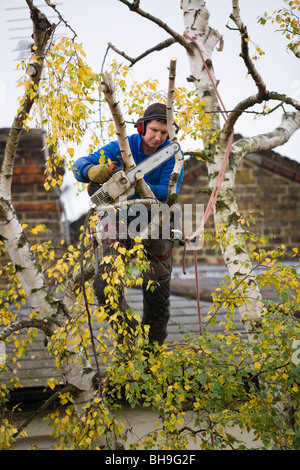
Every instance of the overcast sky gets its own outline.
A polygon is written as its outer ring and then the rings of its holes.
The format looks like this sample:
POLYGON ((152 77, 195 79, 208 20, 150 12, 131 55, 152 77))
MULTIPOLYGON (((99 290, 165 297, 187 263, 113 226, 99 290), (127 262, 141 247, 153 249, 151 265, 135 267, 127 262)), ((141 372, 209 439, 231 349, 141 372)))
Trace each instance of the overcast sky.
MULTIPOLYGON (((96 72, 100 71, 104 55, 109 41, 133 58, 168 37, 162 29, 134 13, 117 0, 57 0, 57 7, 78 35, 77 41, 82 42, 87 55, 87 60, 96 72)), ((257 17, 265 11, 270 12, 283 6, 282 0, 240 0, 242 18, 247 25, 251 40, 265 51, 265 55, 257 62, 257 67, 264 79, 269 90, 277 90, 300 100, 300 81, 299 70, 300 60, 286 51, 285 42, 280 32, 274 32, 274 27, 270 25, 263 27, 257 24, 257 17)), ((0 61, 1 65, 0 82, 0 127, 10 127, 17 108, 17 99, 19 92, 16 88, 16 83, 19 76, 15 69, 19 52, 15 50, 20 40, 26 40, 31 34, 28 8, 25 0, 0 0, 0 30, 1 40, 0 61)), ((207 0, 206 5, 211 14, 210 25, 218 30, 224 37, 224 52, 215 52, 213 58, 216 77, 220 81, 219 92, 226 107, 230 110, 241 100, 257 91, 250 77, 246 78, 246 70, 239 55, 240 43, 237 32, 229 29, 226 25, 234 26, 229 18, 231 10, 231 0, 207 0)), ((176 86, 190 86, 185 79, 190 73, 189 63, 183 48, 177 44, 163 51, 155 53, 134 66, 134 79, 140 81, 156 77, 160 82, 160 89, 166 89, 168 84, 168 65, 171 57, 177 57, 176 86)), ((182 34, 184 30, 183 16, 180 7, 180 0, 141 0, 140 7, 164 20, 173 29, 182 34)), ((280 123, 281 111, 270 116, 254 119, 253 115, 244 116, 235 126, 235 131, 247 136, 271 130, 280 123)), ((300 162, 300 131, 286 144, 276 149, 280 153, 300 162)), ((107 64, 114 58, 125 61, 110 51, 107 58, 107 64)), ((47 7, 43 11, 52 16, 52 10, 47 7)), ((34 0, 37 6, 44 4, 43 0, 34 0)), ((64 35, 66 31, 62 27, 59 34, 64 35)), ((135 131, 129 128, 128 133, 135 131)))

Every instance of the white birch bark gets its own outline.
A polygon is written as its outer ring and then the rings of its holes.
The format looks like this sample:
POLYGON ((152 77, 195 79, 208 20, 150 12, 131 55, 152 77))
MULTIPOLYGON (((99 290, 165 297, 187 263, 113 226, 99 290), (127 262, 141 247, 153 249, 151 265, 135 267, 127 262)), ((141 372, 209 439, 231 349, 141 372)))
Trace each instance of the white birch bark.
MULTIPOLYGON (((215 30, 209 26, 209 20, 210 14, 206 8, 204 0, 181 0, 181 8, 183 12, 183 16, 186 33, 198 43, 203 55, 205 61, 209 64, 212 77, 216 84, 214 71, 212 65, 212 54, 217 44, 222 41, 222 36, 215 30)), ((205 70, 201 59, 195 46, 192 53, 188 52, 188 56, 190 64, 191 73, 191 77, 198 91, 200 96, 205 97, 206 108, 212 111, 219 111, 218 101, 211 81, 205 70)), ((212 113, 212 127, 216 128, 220 128, 220 122, 218 112, 212 113)))
POLYGON ((120 147, 121 154, 124 162, 125 168, 128 170, 134 167, 135 163, 129 145, 125 122, 123 118, 121 109, 119 104, 115 97, 114 92, 114 84, 112 75, 105 71, 102 75, 102 82, 101 91, 104 93, 105 99, 108 104, 113 118, 120 147))
POLYGON ((287 142, 290 138, 300 127, 300 112, 282 114, 282 120, 280 125, 272 131, 252 137, 242 138, 235 142, 232 147, 232 155, 234 158, 236 166, 246 154, 255 153, 272 149, 282 145, 287 142))
MULTIPOLYGON (((120 149, 126 170, 131 169, 135 167, 135 162, 132 155, 128 140, 125 121, 124 121, 121 109, 116 99, 114 92, 114 84, 112 75, 107 72, 102 74, 103 81, 102 88, 107 104, 108 103, 114 121, 120 149)), ((140 174, 136 180, 136 185, 135 187, 138 194, 143 198, 155 198, 151 189, 144 180, 143 175, 140 174)))
MULTIPOLYGON (((167 103, 167 119, 168 131, 169 137, 171 142, 177 142, 177 139, 174 124, 174 112, 173 108, 175 87, 176 68, 177 62, 177 58, 173 58, 170 60, 169 71, 169 81, 167 103)), ((184 162, 184 158, 180 150, 175 154, 175 164, 172 173, 170 177, 168 188, 168 200, 171 206, 177 198, 176 190, 178 179, 180 175, 184 162)))

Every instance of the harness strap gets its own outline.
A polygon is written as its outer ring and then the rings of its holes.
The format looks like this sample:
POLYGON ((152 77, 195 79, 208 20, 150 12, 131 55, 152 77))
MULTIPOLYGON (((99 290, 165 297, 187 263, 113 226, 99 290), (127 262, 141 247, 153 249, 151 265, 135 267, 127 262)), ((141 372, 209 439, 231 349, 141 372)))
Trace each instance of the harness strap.
POLYGON ((151 257, 151 259, 155 262, 159 262, 163 261, 167 259, 171 256, 173 251, 173 246, 165 255, 159 256, 155 256, 148 253, 148 258, 151 257))

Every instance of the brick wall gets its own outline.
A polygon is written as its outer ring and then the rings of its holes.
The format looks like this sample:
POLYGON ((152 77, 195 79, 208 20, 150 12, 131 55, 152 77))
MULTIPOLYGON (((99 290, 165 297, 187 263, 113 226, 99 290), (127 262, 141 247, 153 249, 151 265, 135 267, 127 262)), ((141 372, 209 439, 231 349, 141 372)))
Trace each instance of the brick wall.
MULTIPOLYGON (((287 158, 282 157, 274 152, 269 152, 246 156, 240 164, 236 176, 236 186, 239 208, 242 214, 251 211, 257 216, 261 210, 265 214, 259 217, 253 229, 265 236, 272 234, 276 236, 265 248, 275 248, 284 243, 287 247, 297 247, 300 251, 300 164, 287 158)), ((207 189, 208 184, 206 167, 204 163, 192 159, 186 166, 184 181, 180 191, 179 200, 180 204, 190 203, 207 205, 209 196, 201 191, 207 189)), ((221 254, 211 249, 215 242, 213 237, 212 241, 204 244, 203 248, 197 252, 198 262, 204 264, 225 265, 221 254)), ((175 252, 175 264, 180 265, 183 251, 181 247, 176 247, 175 252)), ((211 215, 205 227, 205 232, 213 233, 213 218, 211 215)), ((192 252, 187 252, 186 264, 190 267, 193 263, 192 252)))
MULTIPOLYGON (((26 228, 26 233, 31 243, 35 243, 39 241, 52 239, 53 244, 58 243, 64 234, 64 228, 61 221, 61 206, 58 193, 55 189, 46 191, 44 187, 45 177, 44 173, 45 167, 45 158, 43 150, 44 145, 42 131, 39 129, 33 129, 27 132, 23 131, 20 140, 17 150, 12 185, 12 198, 13 204, 22 224, 25 223, 31 228, 40 224, 45 224, 50 231, 46 234, 42 232, 36 235, 31 235, 26 228)), ((5 146, 9 129, 0 129, 0 165, 2 163, 5 146)))

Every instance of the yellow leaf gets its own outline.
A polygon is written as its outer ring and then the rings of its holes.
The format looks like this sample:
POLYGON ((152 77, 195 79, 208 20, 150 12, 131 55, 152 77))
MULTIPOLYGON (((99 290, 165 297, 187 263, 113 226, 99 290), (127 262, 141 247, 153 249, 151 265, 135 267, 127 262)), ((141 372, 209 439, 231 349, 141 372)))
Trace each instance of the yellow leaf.
POLYGON ((126 248, 121 246, 118 248, 119 253, 123 254, 123 256, 126 252, 126 248))
POLYGON ((32 229, 31 232, 34 234, 36 234, 44 229, 44 225, 38 225, 32 229))
POLYGON ((52 378, 51 378, 47 381, 47 385, 53 390, 55 387, 55 383, 57 382, 56 379, 52 378))

